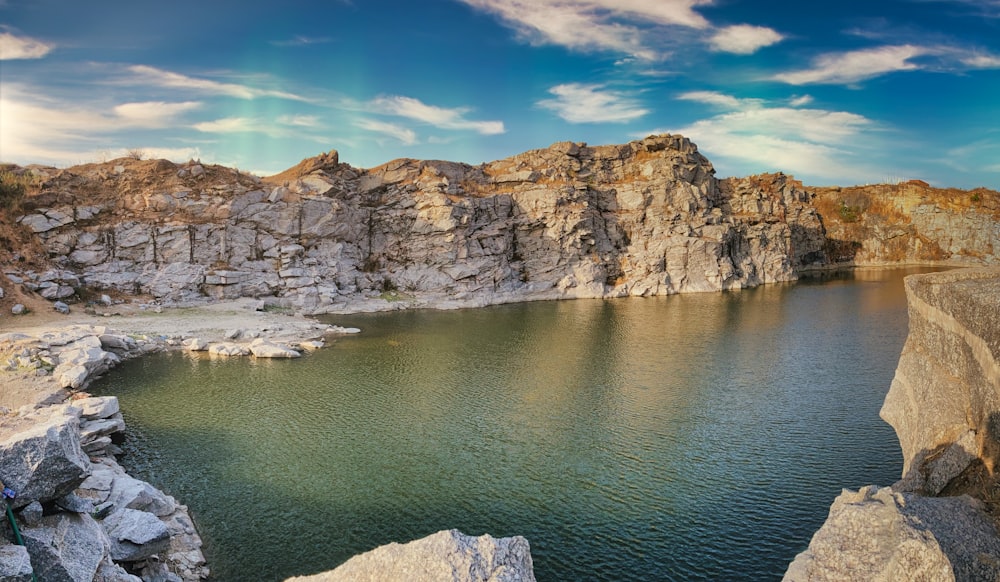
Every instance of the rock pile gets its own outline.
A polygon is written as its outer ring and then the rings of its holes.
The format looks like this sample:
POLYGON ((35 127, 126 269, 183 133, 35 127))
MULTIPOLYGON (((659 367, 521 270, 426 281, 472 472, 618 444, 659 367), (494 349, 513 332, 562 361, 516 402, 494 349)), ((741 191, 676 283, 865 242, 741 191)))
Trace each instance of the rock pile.
POLYGON ((12 503, 25 546, 0 545, 0 561, 13 579, 29 579, 33 570, 39 580, 92 580, 132 582, 140 580, 193 581, 207 577, 208 571, 200 549, 201 543, 185 507, 152 486, 127 475, 111 454, 117 450, 111 439, 125 428, 116 397, 89 397, 42 409, 7 421, 6 436, 0 443, 0 480, 17 494, 12 503))

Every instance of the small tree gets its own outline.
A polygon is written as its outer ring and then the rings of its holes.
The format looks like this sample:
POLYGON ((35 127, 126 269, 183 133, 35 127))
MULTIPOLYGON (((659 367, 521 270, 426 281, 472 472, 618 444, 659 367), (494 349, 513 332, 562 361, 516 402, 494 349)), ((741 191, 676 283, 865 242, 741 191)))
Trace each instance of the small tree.
POLYGON ((126 149, 126 157, 135 160, 142 160, 146 157, 146 153, 144 149, 136 147, 126 149))

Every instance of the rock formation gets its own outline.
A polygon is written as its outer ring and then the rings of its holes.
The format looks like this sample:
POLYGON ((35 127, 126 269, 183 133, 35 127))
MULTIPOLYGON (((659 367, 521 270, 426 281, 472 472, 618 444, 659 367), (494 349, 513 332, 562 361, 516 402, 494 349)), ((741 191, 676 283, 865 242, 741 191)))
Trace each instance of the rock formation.
POLYGON ((394 293, 405 298, 428 298, 478 304, 545 298, 626 296, 731 289, 794 279, 799 266, 824 262, 822 224, 800 184, 782 175, 721 182, 714 178, 714 169, 691 142, 681 136, 659 136, 623 145, 592 147, 567 142, 477 167, 449 162, 398 160, 366 171, 340 163, 335 152, 265 181, 223 168, 130 161, 114 166, 84 166, 53 173, 19 221, 38 235, 59 268, 14 275, 37 292, 64 299, 82 285, 125 293, 144 293, 163 300, 248 296, 275 297, 288 304, 314 311, 329 311, 394 293))
POLYGON ((7 264, 10 281, 50 300, 76 301, 84 287, 169 302, 205 298, 263 297, 271 302, 313 312, 337 312, 427 306, 471 306, 536 299, 635 296, 732 289, 795 279, 802 268, 923 261, 993 263, 1000 240, 1000 193, 982 189, 969 192, 933 189, 921 182, 867 187, 810 189, 782 173, 716 180, 711 163, 683 136, 660 135, 621 145, 591 147, 569 141, 478 166, 449 162, 399 159, 365 171, 342 163, 334 150, 264 180, 223 167, 125 159, 64 169, 31 167, 40 186, 25 201, 19 224, 39 239, 51 266, 7 264))
POLYGON ((867 487, 856 493, 845 491, 834 503, 827 521, 814 536, 807 550, 798 556, 786 572, 785 580, 800 581, 845 579, 886 580, 914 579, 975 581, 1000 579, 1000 539, 997 528, 997 492, 1000 481, 996 472, 1000 446, 1000 366, 1000 269, 972 269, 911 276, 905 280, 911 328, 881 414, 897 431, 904 458, 903 478, 890 488, 867 487))
POLYGON ((354 557, 335 569, 321 574, 289 578, 286 582, 350 582, 362 580, 378 580, 382 582, 437 582, 445 580, 456 582, 535 582, 528 540, 519 536, 496 539, 488 535, 476 537, 467 536, 456 530, 439 532, 418 540, 403 544, 392 543, 354 557))
POLYGON ((116 450, 109 437, 125 429, 115 397, 91 398, 45 408, 4 421, 7 436, 0 444, 0 480, 17 493, 13 504, 25 547, 0 544, 0 561, 11 560, 0 567, 11 571, 9 579, 31 579, 32 570, 39 580, 61 580, 134 582, 140 579, 128 572, 142 573, 143 579, 198 581, 209 575, 200 549, 201 543, 185 507, 147 483, 128 476, 111 455, 116 450))

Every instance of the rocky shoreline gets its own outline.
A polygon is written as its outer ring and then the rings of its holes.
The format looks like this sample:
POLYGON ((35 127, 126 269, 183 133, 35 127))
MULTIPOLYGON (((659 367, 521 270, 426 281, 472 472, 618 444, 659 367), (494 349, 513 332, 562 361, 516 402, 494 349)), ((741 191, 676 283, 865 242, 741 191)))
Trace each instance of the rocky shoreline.
MULTIPOLYGON (((321 347, 334 336, 360 331, 323 324, 305 318, 256 312, 252 303, 238 303, 154 312, 147 316, 101 317, 93 315, 54 318, 19 317, 19 330, 0 333, 0 362, 9 387, 0 397, 0 478, 14 497, 10 501, 25 545, 0 545, 0 579, 7 581, 39 579, 122 581, 148 580, 193 582, 207 578, 210 572, 201 550, 201 541, 186 507, 150 484, 130 477, 114 458, 120 451, 116 444, 126 427, 116 397, 91 397, 84 391, 90 381, 125 360, 169 349, 203 352, 211 357, 291 358, 321 347), (101 319, 114 321, 129 332, 99 324, 101 319)), ((4 520, 5 539, 15 539, 4 520)), ((136 306, 119 305, 124 311, 136 306)))

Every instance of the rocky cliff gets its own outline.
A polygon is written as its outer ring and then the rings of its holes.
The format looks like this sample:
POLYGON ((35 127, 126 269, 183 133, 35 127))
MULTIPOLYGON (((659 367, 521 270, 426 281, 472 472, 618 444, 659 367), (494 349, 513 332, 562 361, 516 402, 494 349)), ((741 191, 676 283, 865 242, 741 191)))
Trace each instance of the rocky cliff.
POLYGON ((895 428, 901 445, 904 463, 902 480, 887 488, 866 487, 857 493, 846 491, 834 502, 829 518, 808 547, 789 568, 785 579, 798 581, 844 579, 887 580, 1000 580, 1000 539, 996 525, 1000 514, 1000 480, 996 472, 1000 449, 1000 268, 950 271, 906 278, 910 329, 893 381, 880 415, 895 428))
POLYGON ((174 301, 203 297, 264 297, 308 311, 340 311, 426 305, 475 305, 535 299, 636 296, 733 289, 795 279, 803 268, 923 260, 994 261, 1000 194, 986 190, 962 194, 968 200, 911 184, 880 192, 852 189, 808 189, 782 173, 719 181, 710 162, 683 136, 661 135, 621 145, 591 147, 567 142, 478 166, 440 161, 396 160, 366 171, 342 163, 333 151, 264 180, 223 167, 125 159, 64 169, 30 168, 39 184, 25 202, 18 222, 40 239, 54 269, 8 266, 14 277, 51 300, 73 298, 81 286, 174 301))

